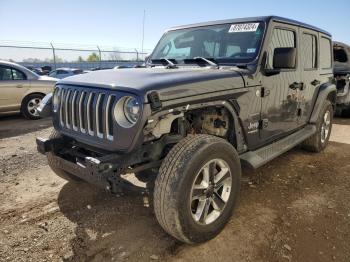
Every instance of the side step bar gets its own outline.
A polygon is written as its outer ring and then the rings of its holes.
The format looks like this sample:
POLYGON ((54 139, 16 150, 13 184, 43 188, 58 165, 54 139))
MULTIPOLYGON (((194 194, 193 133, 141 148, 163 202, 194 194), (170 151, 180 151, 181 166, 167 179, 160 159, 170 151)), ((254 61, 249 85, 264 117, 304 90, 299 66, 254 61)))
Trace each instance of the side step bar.
POLYGON ((247 166, 251 168, 256 169, 260 167, 268 162, 273 159, 288 151, 316 133, 316 126, 312 125, 308 125, 300 130, 284 138, 266 146, 255 151, 250 151, 240 155, 240 158, 243 166, 247 166))

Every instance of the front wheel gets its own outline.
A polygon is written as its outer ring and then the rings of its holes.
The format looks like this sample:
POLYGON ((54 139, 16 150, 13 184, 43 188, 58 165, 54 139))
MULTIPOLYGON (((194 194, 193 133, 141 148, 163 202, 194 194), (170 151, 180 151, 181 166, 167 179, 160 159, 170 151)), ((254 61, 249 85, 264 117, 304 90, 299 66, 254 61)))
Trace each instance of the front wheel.
POLYGON ((174 237, 183 242, 192 244, 206 241, 216 236, 222 230, 229 220, 234 209, 240 190, 241 168, 239 158, 237 153, 233 146, 226 141, 220 138, 208 135, 196 135, 187 137, 178 143, 167 155, 162 164, 158 175, 156 179, 154 193, 154 206, 157 219, 164 230, 174 237))

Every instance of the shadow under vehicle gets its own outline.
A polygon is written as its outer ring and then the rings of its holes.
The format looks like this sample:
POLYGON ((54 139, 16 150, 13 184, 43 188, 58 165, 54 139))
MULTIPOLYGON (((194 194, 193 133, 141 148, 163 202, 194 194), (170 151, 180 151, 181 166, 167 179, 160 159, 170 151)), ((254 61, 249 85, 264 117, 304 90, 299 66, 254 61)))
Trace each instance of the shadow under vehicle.
POLYGON ((334 76, 336 84, 337 90, 337 100, 336 115, 340 115, 344 112, 349 113, 350 111, 350 52, 350 46, 340 42, 333 42, 333 47, 334 69, 334 76))
POLYGON ((299 144, 305 149, 314 152, 320 152, 326 148, 331 132, 336 95, 336 86, 332 83, 333 75, 332 45, 331 36, 328 32, 310 25, 281 17, 269 16, 217 21, 177 27, 167 30, 145 63, 145 68, 131 68, 127 70, 103 70, 75 76, 59 81, 52 96, 46 98, 39 108, 43 115, 51 112, 55 129, 49 139, 37 139, 38 150, 47 156, 49 165, 56 174, 68 180, 77 181, 85 180, 115 193, 132 186, 123 178, 125 173, 134 173, 138 179, 146 182, 153 191, 153 204, 157 220, 166 232, 181 241, 188 243, 199 243, 215 237, 224 227, 231 217, 240 191, 241 165, 256 169, 299 144))

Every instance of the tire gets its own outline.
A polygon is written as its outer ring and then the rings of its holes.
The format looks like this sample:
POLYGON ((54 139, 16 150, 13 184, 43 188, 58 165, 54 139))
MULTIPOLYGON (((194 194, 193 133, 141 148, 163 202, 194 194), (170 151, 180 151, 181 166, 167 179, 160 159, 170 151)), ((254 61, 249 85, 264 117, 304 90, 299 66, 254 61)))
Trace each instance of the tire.
POLYGON ((239 158, 237 153, 233 146, 223 139, 214 136, 206 135, 192 135, 181 140, 178 144, 174 146, 163 161, 158 175, 155 182, 154 195, 154 208, 157 220, 165 231, 180 241, 191 244, 200 243, 213 238, 222 230, 229 220, 236 204, 240 189, 241 173, 241 167, 239 158), (227 168, 230 179, 226 178, 223 182, 222 190, 216 192, 217 188, 210 186, 205 185, 205 169, 210 175, 209 166, 211 170, 215 171, 216 175, 214 181, 218 178, 220 172, 227 168), (201 214, 208 214, 200 211, 200 203, 209 204, 209 209, 202 209, 211 212, 206 216, 201 214), (195 188, 207 188, 199 194, 199 198, 193 195, 195 188), (214 203, 222 203, 216 206, 217 210, 221 204, 221 211, 214 210, 214 203), (223 206, 223 201, 218 201, 225 198, 226 202, 223 206), (218 194, 223 193, 219 199, 218 194), (215 200, 217 201, 210 200, 210 197, 215 200), (220 169, 217 168, 219 163, 220 169))
MULTIPOLYGON (((58 176, 68 181, 73 182, 83 182, 83 180, 65 171, 61 168, 58 165, 54 160, 53 156, 55 155, 51 152, 50 151, 47 155, 48 164, 52 171, 58 176)), ((58 138, 61 137, 60 133, 55 130, 53 130, 50 136, 50 139, 58 138)))
POLYGON ((333 118, 333 107, 330 101, 326 100, 321 110, 316 124, 316 128, 317 130, 315 134, 306 140, 302 143, 302 148, 308 151, 317 153, 322 151, 327 147, 329 140, 332 128, 333 118), (329 119, 328 127, 328 131, 326 134, 325 131, 324 131, 327 125, 325 121, 326 113, 330 117, 326 119, 329 119))
POLYGON ((37 108, 39 105, 44 96, 43 94, 30 94, 23 99, 21 106, 21 112, 24 117, 31 120, 36 120, 41 118, 38 113, 37 108))

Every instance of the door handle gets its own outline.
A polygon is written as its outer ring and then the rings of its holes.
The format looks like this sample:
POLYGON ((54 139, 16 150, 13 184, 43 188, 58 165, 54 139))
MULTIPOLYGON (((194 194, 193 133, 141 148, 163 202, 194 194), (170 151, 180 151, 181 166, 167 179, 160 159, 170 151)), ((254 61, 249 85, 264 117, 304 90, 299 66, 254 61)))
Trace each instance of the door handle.
POLYGON ((294 90, 298 89, 303 90, 304 85, 303 82, 299 82, 299 83, 297 82, 295 82, 291 84, 290 83, 289 88, 294 90))
POLYGON ((23 85, 19 84, 15 87, 19 88, 23 88, 23 85))
POLYGON ((310 83, 314 86, 316 86, 320 84, 321 82, 318 80, 316 79, 314 80, 310 83))

